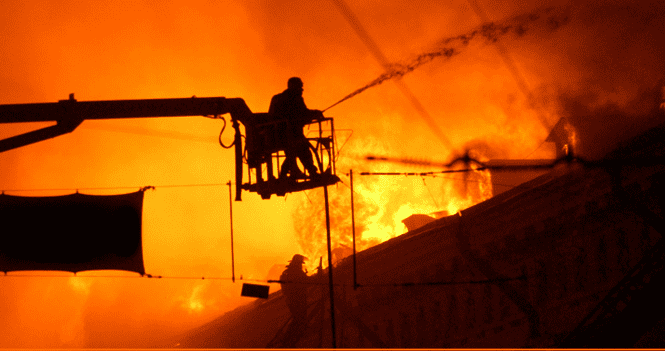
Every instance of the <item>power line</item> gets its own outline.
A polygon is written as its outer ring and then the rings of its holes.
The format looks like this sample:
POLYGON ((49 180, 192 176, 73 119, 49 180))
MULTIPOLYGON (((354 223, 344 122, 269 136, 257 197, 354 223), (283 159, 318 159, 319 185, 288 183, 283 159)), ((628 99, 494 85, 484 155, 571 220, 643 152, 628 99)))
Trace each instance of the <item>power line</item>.
POLYGON ((536 148, 524 158, 527 159, 532 155, 539 149, 540 149, 540 146, 541 148, 546 141, 547 143, 547 139, 544 139, 538 146, 537 148, 536 148))
MULTIPOLYGON (((519 88, 527 98, 530 103, 534 102, 535 98, 531 91, 527 85, 526 81, 519 71, 514 61, 506 48, 499 40, 493 42, 497 48, 501 57, 515 80, 519 88)), ((476 0, 467 0, 473 10, 481 20, 484 23, 491 23, 491 22, 476 0)), ((550 130, 552 126, 542 114, 538 113, 539 118, 544 127, 550 130)))
MULTIPOLYGON (((4 277, 33 278, 116 278, 141 279, 139 278, 148 279, 162 279, 166 280, 170 279, 183 280, 227 280, 232 281, 233 277, 187 276, 167 276, 147 274, 143 275, 81 275, 74 273, 71 275, 56 275, 34 274, 8 274, 5 271, 4 277)), ((241 278, 237 280, 244 281, 261 282, 265 282, 268 280, 252 279, 245 279, 241 278)))
POLYGON ((518 185, 512 184, 507 184, 497 183, 492 181, 488 181, 477 179, 460 178, 452 177, 441 176, 436 174, 436 172, 418 173, 378 173, 364 172, 368 174, 362 174, 371 176, 378 175, 380 176, 385 175, 394 176, 392 175, 409 176, 422 176, 420 177, 429 176, 436 178, 447 179, 457 181, 477 183, 486 184, 491 184, 499 186, 510 187, 510 188, 523 187, 523 184, 518 185))
MULTIPOLYGON (((420 177, 429 176, 436 178, 447 179, 451 180, 476 183, 489 184, 508 187, 515 188, 523 185, 505 184, 497 183, 495 182, 476 179, 449 177, 437 175, 439 172, 433 171, 435 172, 408 173, 408 172, 401 173, 393 172, 361 172, 361 175, 370 176, 381 176, 385 175, 394 176, 400 175, 401 176, 422 176, 420 177)), ((340 180, 343 185, 350 189, 350 187, 345 182, 340 180)), ((363 195, 355 191, 354 189, 354 194, 363 195)), ((461 172, 465 172, 469 170, 459 170, 461 172)), ((344 174, 344 175, 348 176, 348 174, 344 174)))
MULTIPOLYGON (((343 0, 333 0, 333 2, 375 58, 382 65, 386 72, 391 71, 391 64, 374 41, 366 31, 358 19, 343 0)), ((403 81, 397 79, 395 82, 402 93, 425 121, 430 128, 442 143, 449 149, 453 149, 453 145, 443 133, 432 117, 403 81)), ((336 105, 334 104, 326 109, 326 110, 336 105)))
MULTIPOLYGON (((358 284, 359 287, 382 286, 407 287, 412 286, 431 286, 454 285, 483 284, 491 284, 501 282, 513 281, 518 280, 525 280, 528 278, 524 275, 512 278, 502 278, 481 280, 459 281, 449 281, 427 282, 400 283, 369 284, 358 284)), ((353 286, 348 284, 347 284, 344 286, 353 286)))
MULTIPOLYGON (((537 162, 518 164, 510 164, 509 162, 502 164, 498 162, 482 162, 473 158, 468 153, 460 157, 454 159, 448 163, 435 162, 427 160, 411 158, 396 158, 384 156, 366 156, 366 159, 372 161, 381 161, 426 166, 437 166, 445 168, 454 168, 457 164, 470 165, 476 165, 476 168, 470 168, 455 170, 444 170, 437 173, 444 173, 467 172, 481 170, 490 170, 517 171, 526 170, 549 169, 553 168, 560 164, 578 164, 586 167, 597 168, 609 168, 626 165, 639 166, 648 166, 665 162, 665 156, 653 156, 626 158, 608 158, 597 160, 591 160, 575 156, 571 153, 552 160, 548 162, 537 162)), ((421 175, 421 173, 413 173, 413 175, 421 175)))
MULTIPOLYGON (((9 274, 5 273, 3 277, 12 278, 10 277, 23 278, 108 278, 147 279, 166 280, 170 279, 179 280, 225 280, 232 281, 232 277, 179 276, 167 276, 146 274, 142 276, 140 275, 125 276, 115 275, 79 275, 74 273, 74 275, 49 275, 9 274)), ((429 286, 463 285, 472 284, 491 284, 493 283, 528 279, 524 274, 518 277, 480 280, 456 281, 411 282, 393 283, 378 283, 358 284, 357 287, 406 287, 429 286)), ((265 283, 294 284, 316 286, 327 286, 330 284, 325 281, 310 281, 304 282, 261 279, 243 279, 242 277, 237 281, 243 281, 265 283)), ((353 284, 339 283, 334 283, 333 286, 346 287, 353 287, 353 284)), ((315 276, 310 276, 310 278, 315 278, 315 276)))
POLYGON ((423 184, 427 190, 434 203, 436 208, 440 208, 439 205, 436 200, 431 191, 427 185, 425 181, 425 177, 422 177, 423 184))
MULTIPOLYGON (((445 281, 423 282, 384 283, 378 283, 358 284, 355 286, 362 287, 405 287, 428 286, 462 285, 473 284, 489 284, 501 282, 520 280, 525 280, 527 279, 526 275, 520 275, 522 276, 507 278, 488 279, 482 280, 456 281, 445 281)), ((275 280, 267 280, 268 283, 277 283, 284 284, 282 283, 290 284, 290 283, 306 285, 330 285, 326 282, 298 282, 275 280)), ((353 284, 339 283, 334 284, 334 286, 349 287, 353 287, 353 284)))
MULTIPOLYGON (((484 163, 465 155, 455 159, 449 163, 442 163, 419 159, 407 158, 396 158, 372 155, 364 157, 371 161, 382 161, 409 164, 450 167, 458 163, 475 164, 479 166, 474 168, 421 172, 359 172, 364 176, 435 176, 439 174, 473 172, 487 170, 521 171, 528 170, 551 169, 562 163, 578 163, 588 167, 615 167, 619 165, 648 165, 659 164, 665 162, 665 157, 651 157, 626 160, 609 160, 591 161, 569 155, 564 156, 547 163, 526 165, 496 165, 484 163)), ((228 186, 228 183, 203 183, 181 184, 171 184, 151 186, 125 186, 103 187, 82 187, 5 189, 0 191, 3 195, 6 192, 72 191, 90 190, 148 189, 167 188, 205 187, 214 186, 228 186)), ((468 180, 456 178, 447 178, 475 182, 477 180, 468 180)), ((342 184, 348 187, 343 181, 342 184)))
POLYGON ((228 182, 226 183, 210 183, 188 184, 174 184, 168 185, 146 186, 126 186, 104 187, 80 187, 58 188, 50 188, 18 189, 3 189, 1 193, 10 192, 17 192, 60 191, 70 191, 91 190, 108 190, 131 189, 141 189, 146 190, 146 189, 167 188, 199 187, 218 186, 228 186, 228 182))
POLYGON ((474 171, 480 171, 488 169, 487 167, 483 167, 479 168, 473 169, 449 170, 439 171, 417 172, 361 172, 360 175, 367 176, 435 176, 436 174, 457 173, 466 173, 474 171))

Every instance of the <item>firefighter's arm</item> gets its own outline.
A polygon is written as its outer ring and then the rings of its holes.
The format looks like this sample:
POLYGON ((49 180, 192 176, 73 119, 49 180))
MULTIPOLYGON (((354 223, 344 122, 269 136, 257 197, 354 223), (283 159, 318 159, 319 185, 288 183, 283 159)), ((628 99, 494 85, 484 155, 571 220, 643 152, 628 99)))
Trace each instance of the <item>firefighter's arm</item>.
POLYGON ((321 120, 324 118, 323 113, 321 110, 310 110, 310 116, 312 120, 321 120))

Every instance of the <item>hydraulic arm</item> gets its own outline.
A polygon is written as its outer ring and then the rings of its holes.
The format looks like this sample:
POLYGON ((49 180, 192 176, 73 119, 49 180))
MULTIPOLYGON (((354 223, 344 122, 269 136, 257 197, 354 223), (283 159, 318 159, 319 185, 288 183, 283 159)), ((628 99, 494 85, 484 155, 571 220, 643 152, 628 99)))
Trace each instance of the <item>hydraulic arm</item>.
POLYGON ((85 120, 98 119, 170 117, 191 116, 219 116, 229 113, 234 128, 236 201, 241 201, 241 189, 259 193, 266 200, 273 194, 281 196, 290 192, 299 191, 336 183, 340 179, 335 175, 334 164, 334 128, 331 118, 316 120, 318 135, 308 139, 322 174, 316 179, 278 179, 273 175, 275 167, 279 172, 280 160, 284 160, 284 151, 289 148, 289 142, 281 133, 289 120, 279 120, 265 113, 252 113, 242 98, 226 98, 222 97, 127 100, 89 101, 77 101, 71 93, 68 99, 53 103, 45 103, 0 105, 0 123, 45 122, 57 122, 53 125, 12 137, 0 140, 0 152, 6 151, 48 139, 71 132, 85 120), (243 160, 245 156, 248 166, 248 183, 243 184, 243 160), (239 124, 244 124, 246 135, 244 149, 239 124), (325 131, 321 123, 329 123, 330 129, 325 131))
POLYGON ((229 98, 219 97, 128 100, 86 101, 78 102, 71 93, 69 99, 60 101, 56 103, 45 103, 0 105, 0 123, 43 122, 54 121, 58 124, 5 139, 0 140, 0 152, 6 151, 48 139, 71 132, 85 120, 100 119, 135 118, 171 117, 231 114, 235 135, 234 139, 236 162, 235 172, 236 184, 236 200, 240 201, 242 178, 242 157, 241 136, 238 122, 243 122, 252 118, 252 113, 242 98, 229 98))

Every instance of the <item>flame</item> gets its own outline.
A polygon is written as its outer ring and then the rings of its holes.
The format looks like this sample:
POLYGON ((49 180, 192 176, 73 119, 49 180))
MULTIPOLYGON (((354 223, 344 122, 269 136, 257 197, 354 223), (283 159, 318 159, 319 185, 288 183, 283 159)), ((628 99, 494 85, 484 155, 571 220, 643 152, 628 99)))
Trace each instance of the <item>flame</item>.
POLYGON ((577 149, 578 139, 577 135, 576 130, 572 124, 566 119, 563 127, 567 135, 568 143, 564 146, 565 150, 564 149, 566 156, 570 153, 574 154, 577 149))
MULTIPOLYGON (((354 177, 354 202, 357 252, 366 249, 405 233, 406 228, 402 221, 413 214, 431 214, 442 211, 446 211, 452 214, 488 199, 493 195, 489 171, 474 170, 459 176, 414 177, 398 176, 372 176, 354 177)), ((299 199, 292 212, 297 241, 306 257, 310 257, 308 270, 313 270, 318 263, 318 257, 327 257, 327 244, 324 211, 324 201, 322 190, 318 189, 299 199)), ((332 248, 343 245, 352 246, 351 207, 350 190, 348 186, 329 187, 330 218, 332 248)), ((338 164, 338 169, 351 168, 371 168, 377 171, 387 171, 400 166, 390 164, 364 163, 351 159, 343 159, 338 164)), ((371 153, 371 149, 386 150, 385 145, 372 141, 361 145, 349 146, 351 154, 361 151, 371 153)), ((349 185, 346 179, 342 176, 344 184, 349 185)))
MULTIPOLYGON (((646 89, 656 86, 660 95, 665 64, 665 42, 661 25, 665 12, 663 2, 570 2, 570 21, 561 27, 546 16, 536 19, 513 17, 518 13, 533 13, 536 3, 523 2, 487 9, 498 30, 514 23, 513 30, 498 38, 513 60, 535 99, 525 96, 491 42, 498 37, 477 35, 468 45, 458 39, 482 25, 466 6, 442 6, 442 2, 358 2, 353 9, 393 65, 389 71, 377 66, 342 17, 331 8, 326 12, 319 2, 188 2, 158 3, 100 1, 65 7, 56 2, 38 1, 6 1, 0 15, 3 31, 2 103, 54 102, 75 91, 79 100, 169 98, 195 95, 243 97, 254 112, 267 111, 271 96, 285 88, 287 78, 296 74, 305 80, 305 100, 311 108, 321 108, 381 77, 382 83, 335 107, 336 128, 353 128, 355 148, 349 142, 337 169, 345 184, 330 188, 332 244, 351 246, 351 216, 348 171, 408 171, 392 164, 357 162, 349 158, 349 149, 361 154, 424 156, 448 160, 447 150, 434 150, 432 134, 388 80, 403 80, 456 146, 471 138, 480 138, 506 150, 492 158, 525 158, 548 134, 538 117, 542 112, 550 123, 559 120, 549 112, 570 116, 576 155, 609 149, 617 133, 647 125, 639 106, 654 107, 650 89, 646 100, 635 99, 646 89), (546 110, 534 113, 534 101, 546 110)), ((62 278, 6 278, 0 296, 0 347, 45 348, 143 346, 152 337, 171 337, 242 304, 238 284, 209 285, 183 280, 114 279, 97 277, 94 284, 62 278)), ((191 118, 86 122, 71 134, 0 154, 2 189, 46 189, 216 183, 233 179, 233 156, 216 145, 217 121, 191 118), (166 139, 181 136, 181 132, 212 140, 205 143, 166 139)), ((168 276, 231 276, 226 188, 157 188, 144 202, 144 256, 148 272, 168 276)), ((314 266, 327 250, 322 190, 316 190, 267 201, 248 195, 234 207, 236 275, 263 277, 268 266, 285 262, 300 248, 314 266)), ((448 177, 358 177, 354 179, 357 249, 363 250, 405 232, 400 219, 411 214, 445 210, 452 214, 489 197, 489 174, 477 171, 448 177)), ((0 131, 8 137, 35 127, 3 126, 0 131)))

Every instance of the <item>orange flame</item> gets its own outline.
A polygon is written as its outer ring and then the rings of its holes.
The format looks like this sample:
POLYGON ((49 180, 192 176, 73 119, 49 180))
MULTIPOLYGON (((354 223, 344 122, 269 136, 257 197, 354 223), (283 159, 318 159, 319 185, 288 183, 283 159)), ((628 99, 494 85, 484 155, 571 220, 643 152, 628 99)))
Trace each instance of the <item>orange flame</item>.
MULTIPOLYGON (((354 177, 354 202, 357 252, 366 249, 405 233, 406 228, 402 221, 413 214, 429 214, 434 217, 435 212, 445 211, 452 214, 490 198, 492 194, 491 178, 488 171, 475 170, 458 177, 437 176, 430 178, 395 176, 372 176, 354 177)), ((324 199, 321 188, 300 197, 292 212, 297 241, 306 257, 310 258, 308 269, 312 271, 318 264, 318 257, 327 257, 327 248, 324 199)), ((351 208, 350 189, 347 175, 342 177, 344 185, 329 188, 329 198, 332 248, 343 245, 351 247, 352 243, 351 208)), ((360 164, 356 163, 353 167, 371 167, 386 171, 396 166, 390 164, 380 164, 372 163, 360 164)), ((355 162, 350 160, 342 160, 338 166, 343 169, 355 162)), ((359 147, 355 150, 369 151, 359 147)))

